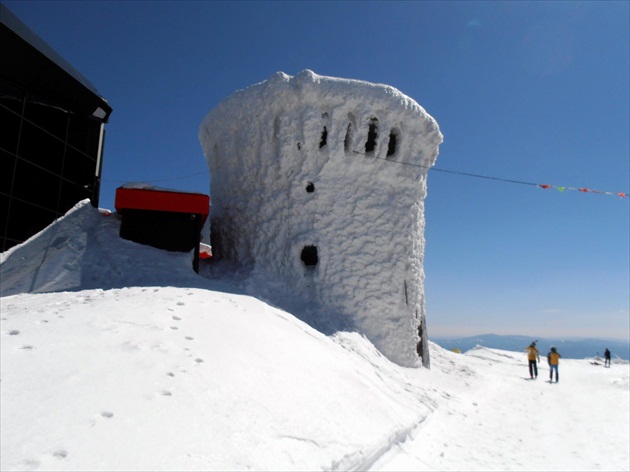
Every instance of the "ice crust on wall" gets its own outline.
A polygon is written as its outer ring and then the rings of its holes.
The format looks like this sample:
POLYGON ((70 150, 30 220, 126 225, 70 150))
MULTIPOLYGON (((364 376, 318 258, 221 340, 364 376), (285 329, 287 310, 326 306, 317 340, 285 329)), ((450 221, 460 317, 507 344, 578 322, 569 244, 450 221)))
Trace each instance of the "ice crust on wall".
MULTIPOLYGON (((255 276, 264 277, 269 287, 282 287, 311 310, 306 320, 323 330, 352 329, 364 334, 387 358, 403 366, 410 366, 429 365, 424 306, 424 204, 428 169, 435 163, 442 137, 436 122, 420 105, 393 87, 354 80, 325 77, 306 70, 293 77, 278 71, 267 80, 232 94, 207 115, 200 126, 200 139, 211 174, 211 232, 214 251, 218 256, 252 268, 255 276)), ((266 296, 273 303, 283 307, 283 295, 270 289, 266 296)))

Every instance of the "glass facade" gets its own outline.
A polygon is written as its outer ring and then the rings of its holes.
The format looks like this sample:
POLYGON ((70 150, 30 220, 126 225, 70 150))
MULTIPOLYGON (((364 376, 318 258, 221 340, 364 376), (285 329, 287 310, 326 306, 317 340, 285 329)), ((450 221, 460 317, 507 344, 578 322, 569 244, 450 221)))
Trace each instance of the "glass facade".
POLYGON ((90 198, 94 207, 98 205, 102 145, 103 120, 69 111, 63 105, 37 96, 25 88, 0 79, 0 211, 0 253, 24 241, 64 214, 82 199, 90 198))

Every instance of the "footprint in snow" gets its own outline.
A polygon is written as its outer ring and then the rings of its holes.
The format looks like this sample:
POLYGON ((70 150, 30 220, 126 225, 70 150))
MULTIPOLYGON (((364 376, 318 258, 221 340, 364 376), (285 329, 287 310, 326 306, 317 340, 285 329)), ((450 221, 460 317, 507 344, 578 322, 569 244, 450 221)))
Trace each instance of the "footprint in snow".
POLYGON ((200 358, 196 358, 195 361, 196 363, 200 363, 204 362, 204 360, 200 358))
POLYGON ((175 377, 175 374, 172 372, 167 372, 167 374, 166 375, 170 377, 175 377))
POLYGON ((178 330, 179 328, 176 326, 171 326, 170 329, 174 330, 178 330))
POLYGON ((23 461, 23 463, 27 468, 31 470, 35 470, 39 468, 40 466, 40 462, 34 459, 27 459, 23 461))
POLYGON ((60 450, 56 450, 53 454, 53 456, 59 458, 59 459, 63 459, 67 457, 68 456, 68 452, 64 449, 58 449, 60 450))
POLYGON ((24 345, 20 347, 20 349, 25 350, 32 350, 33 348, 33 346, 29 345, 24 345))
POLYGON ((12 336, 21 334, 19 330, 12 330, 7 333, 12 336))
POLYGON ((172 316, 172 319, 178 321, 182 320, 181 319, 181 317, 176 316, 172 316))
POLYGON ((189 336, 186 336, 185 339, 188 340, 194 340, 194 338, 189 336))
POLYGON ((101 414, 102 417, 107 418, 112 418, 114 415, 114 413, 109 411, 102 411, 101 414))
POLYGON ((186 304, 183 302, 177 302, 176 305, 180 306, 184 306, 186 304))

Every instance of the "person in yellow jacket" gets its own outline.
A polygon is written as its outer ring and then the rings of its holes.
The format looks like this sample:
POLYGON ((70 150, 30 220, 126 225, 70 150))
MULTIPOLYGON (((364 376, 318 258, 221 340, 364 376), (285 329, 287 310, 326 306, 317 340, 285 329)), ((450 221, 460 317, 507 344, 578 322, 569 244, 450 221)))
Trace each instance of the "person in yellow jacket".
POLYGON ((528 358, 529 371, 531 379, 537 378, 538 372, 537 366, 537 362, 540 362, 540 358, 538 349, 536 347, 536 342, 532 342, 525 350, 527 352, 528 358))
POLYGON ((556 384, 559 380, 559 375, 558 370, 559 360, 561 356, 557 351, 556 347, 552 346, 549 353, 547 354, 547 358, 550 369, 549 379, 551 384, 552 380, 554 371, 555 371, 556 384))

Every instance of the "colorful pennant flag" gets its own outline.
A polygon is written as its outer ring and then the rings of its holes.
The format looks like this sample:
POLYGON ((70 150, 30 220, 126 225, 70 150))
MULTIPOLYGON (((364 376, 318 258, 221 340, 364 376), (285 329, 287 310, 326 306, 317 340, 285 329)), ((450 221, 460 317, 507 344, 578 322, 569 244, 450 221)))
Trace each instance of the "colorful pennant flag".
POLYGON ((593 193, 607 195, 616 195, 621 198, 625 198, 629 196, 627 193, 619 192, 609 192, 597 190, 598 189, 581 188, 563 187, 546 184, 540 184, 537 186, 543 189, 548 189, 555 188, 561 192, 565 190, 574 190, 579 191, 585 193, 593 193))

